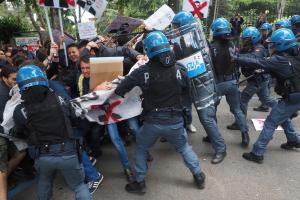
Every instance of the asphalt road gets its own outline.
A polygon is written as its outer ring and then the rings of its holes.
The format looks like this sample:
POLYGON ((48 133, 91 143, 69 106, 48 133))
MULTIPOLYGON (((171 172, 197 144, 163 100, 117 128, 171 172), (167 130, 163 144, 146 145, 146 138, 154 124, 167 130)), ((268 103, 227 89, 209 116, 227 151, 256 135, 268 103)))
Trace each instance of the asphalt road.
MULTIPOLYGON (((239 131, 231 131, 226 129, 226 125, 233 123, 233 115, 229 112, 229 108, 223 99, 217 111, 218 124, 227 144, 227 158, 220 164, 216 165, 212 165, 210 161, 213 151, 210 145, 202 142, 202 138, 205 133, 196 115, 195 110, 193 113, 193 124, 199 129, 197 133, 189 135, 189 140, 201 161, 201 166, 206 175, 206 188, 203 190, 196 189, 193 183, 192 175, 184 165, 181 158, 168 143, 163 143, 157 142, 151 152, 155 160, 150 164, 148 176, 146 180, 147 188, 147 193, 143 196, 139 196, 127 193, 124 189, 126 182, 119 159, 113 145, 105 145, 103 148, 103 156, 99 158, 96 166, 105 176, 103 183, 93 195, 94 199, 99 200, 165 200, 257 200, 300 200, 300 150, 289 151, 285 151, 280 148, 280 144, 286 141, 283 131, 276 131, 274 138, 270 143, 262 165, 246 161, 241 157, 242 153, 250 151, 252 146, 259 134, 255 129, 250 119, 255 118, 265 118, 268 113, 255 112, 251 110, 259 104, 256 97, 250 102, 248 116, 248 123, 250 127, 251 143, 249 149, 243 149, 240 145, 241 137, 239 131)), ((65 200, 74 199, 74 195, 68 188, 60 175, 57 175, 54 186, 54 200, 65 200)), ((36 199, 36 191, 34 186, 16 197, 15 200, 29 200, 36 199)), ((293 120, 296 129, 300 131, 300 122, 299 117, 293 120)), ((127 147, 129 152, 131 161, 133 164, 133 146, 127 147)))

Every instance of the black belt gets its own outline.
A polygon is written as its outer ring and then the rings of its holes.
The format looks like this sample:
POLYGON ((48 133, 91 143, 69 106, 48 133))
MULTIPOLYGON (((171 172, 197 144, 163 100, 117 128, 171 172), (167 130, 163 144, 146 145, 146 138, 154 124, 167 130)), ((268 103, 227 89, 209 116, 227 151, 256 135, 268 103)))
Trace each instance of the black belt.
POLYGON ((44 144, 40 145, 40 152, 41 154, 45 153, 56 152, 61 152, 72 151, 72 150, 76 151, 76 141, 68 141, 64 142, 55 144, 44 144))

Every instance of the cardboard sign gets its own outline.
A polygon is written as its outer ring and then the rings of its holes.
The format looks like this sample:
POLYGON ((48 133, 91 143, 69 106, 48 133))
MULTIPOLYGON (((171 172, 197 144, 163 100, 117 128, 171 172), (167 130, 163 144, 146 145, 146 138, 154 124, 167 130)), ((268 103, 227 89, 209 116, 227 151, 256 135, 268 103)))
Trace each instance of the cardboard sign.
POLYGON ((123 63, 124 57, 98 57, 96 58, 90 58, 90 71, 91 75, 90 80, 90 88, 91 90, 95 88, 97 86, 105 81, 112 81, 118 77, 123 75, 123 63))
POLYGON ((114 33, 121 34, 127 32, 125 33, 130 33, 135 29, 140 26, 143 22, 142 20, 134 18, 122 16, 117 16, 113 21, 105 30, 105 32, 110 33, 114 33))
POLYGON ((172 19, 174 18, 175 14, 171 8, 165 4, 160 8, 153 14, 147 19, 144 22, 145 25, 151 28, 153 28, 157 30, 163 30, 168 27, 171 23, 172 19))
POLYGON ((84 23, 78 23, 78 28, 80 39, 92 39, 96 37, 97 35, 95 26, 94 22, 86 22, 84 23))
POLYGON ((191 56, 178 61, 180 63, 186 67, 188 74, 189 78, 193 78, 198 76, 206 72, 206 68, 201 52, 199 52, 191 56))
POLYGON ((189 12, 190 12, 194 15, 193 16, 200 18, 206 18, 208 17, 209 9, 210 0, 184 0, 183 3, 183 10, 189 12))
POLYGON ((38 0, 38 4, 41 6, 52 7, 56 8, 60 8, 75 9, 76 3, 75 5, 75 0, 38 0))
POLYGON ((103 14, 107 6, 108 2, 105 0, 77 0, 77 4, 85 10, 86 10, 96 17, 96 18, 100 18, 103 14))
POLYGON ((39 37, 35 36, 31 37, 17 37, 15 38, 16 46, 22 46, 27 45, 28 47, 28 51, 33 52, 34 52, 39 48, 39 44, 38 43, 40 39, 39 37))
MULTIPOLYGON (((264 126, 264 123, 266 119, 251 119, 255 128, 256 131, 262 131, 264 126)), ((278 130, 282 131, 284 129, 280 126, 278 126, 276 130, 278 130)))

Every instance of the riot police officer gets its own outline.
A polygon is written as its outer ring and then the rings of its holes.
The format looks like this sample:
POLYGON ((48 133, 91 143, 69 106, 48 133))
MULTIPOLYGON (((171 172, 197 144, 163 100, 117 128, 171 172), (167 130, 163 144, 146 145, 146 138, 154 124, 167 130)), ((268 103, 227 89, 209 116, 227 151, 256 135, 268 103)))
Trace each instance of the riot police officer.
POLYGON ((231 51, 232 58, 241 65, 255 68, 257 66, 262 68, 276 77, 277 81, 275 88, 275 92, 283 98, 276 105, 275 104, 265 122, 264 127, 253 147, 251 153, 244 153, 243 157, 248 160, 253 162, 262 163, 264 158, 263 156, 266 150, 268 144, 271 140, 275 130, 280 124, 283 128, 288 142, 282 144, 280 148, 287 149, 300 148, 300 140, 298 134, 294 128, 291 121, 290 116, 297 111, 300 110, 300 53, 298 44, 292 31, 288 29, 283 28, 274 32, 271 37, 270 41, 275 52, 274 52, 270 58, 256 58, 255 56, 248 54, 235 54, 231 51))
POLYGON ((241 132, 242 140, 242 146, 246 148, 249 144, 248 126, 247 124, 245 115, 242 111, 240 107, 240 95, 238 85, 238 75, 237 68, 235 64, 231 62, 231 56, 230 58, 229 48, 235 48, 233 44, 230 40, 230 26, 228 21, 224 18, 218 18, 212 23, 211 28, 213 32, 213 40, 211 44, 212 57, 213 61, 213 65, 216 76, 217 88, 218 96, 221 97, 225 95, 227 103, 229 104, 230 110, 233 114, 241 132))
POLYGON ((292 30, 295 35, 297 40, 298 40, 299 43, 300 39, 300 16, 298 15, 293 15, 290 20, 292 26, 292 30))
MULTIPOLYGON (((242 67, 241 70, 242 74, 247 78, 247 83, 245 89, 241 93, 241 108, 244 114, 247 115, 248 104, 252 97, 256 93, 263 105, 270 107, 274 106, 278 102, 270 96, 269 87, 269 80, 270 75, 261 70, 256 70, 252 67, 242 67)), ((260 43, 261 39, 261 35, 259 31, 254 27, 247 27, 243 32, 241 37, 242 39, 243 47, 240 52, 241 54, 245 53, 252 54, 258 58, 262 58, 266 57, 266 51, 263 45, 260 43)))
POLYGON ((199 25, 190 12, 182 11, 175 15, 172 21, 172 30, 167 35, 174 47, 173 49, 177 60, 187 68, 188 75, 191 80, 192 87, 191 92, 191 97, 197 111, 198 116, 208 136, 202 139, 204 140, 202 141, 211 142, 214 149, 215 153, 211 161, 212 164, 217 164, 223 161, 226 155, 226 145, 217 125, 216 118, 215 102, 217 97, 216 92, 216 87, 214 77, 214 73, 211 66, 212 65, 209 53, 208 46, 202 45, 206 43, 206 39, 199 26, 199 25), (198 57, 202 58, 206 62, 204 66, 206 69, 201 71, 200 68, 191 68, 189 64, 200 65, 194 59, 198 57), (193 46, 189 45, 193 43, 193 46))
POLYGON ((280 20, 275 23, 275 30, 277 30, 283 28, 291 29, 291 24, 290 20, 284 19, 282 20, 280 20))
POLYGON ((154 144, 158 138, 163 137, 175 147, 176 151, 182 155, 185 164, 193 174, 195 183, 199 189, 204 189, 205 175, 201 170, 198 158, 187 141, 187 135, 183 125, 182 108, 181 99, 185 92, 189 93, 189 81, 187 75, 180 67, 175 64, 175 59, 166 36, 161 32, 155 31, 148 34, 144 41, 145 49, 150 60, 146 65, 142 66, 134 71, 121 82, 116 89, 115 93, 120 96, 124 96, 128 92, 135 86, 139 86, 143 92, 143 101, 144 123, 139 134, 136 137, 135 164, 135 181, 126 185, 126 190, 131 193, 135 193, 144 194, 146 189, 145 180, 147 169, 147 152, 154 144))
POLYGON ((262 25, 259 29, 260 29, 261 37, 262 35, 261 39, 261 43, 265 48, 266 50, 268 47, 268 45, 266 41, 271 35, 272 33, 272 25, 269 23, 267 22, 263 24, 262 25))
POLYGON ((13 115, 16 125, 15 134, 26 132, 21 137, 26 138, 29 145, 29 152, 35 161, 35 167, 38 173, 38 190, 37 194, 39 199, 48 200, 52 198, 52 189, 55 173, 60 170, 70 188, 75 192, 76 199, 85 200, 92 199, 87 186, 84 182, 84 174, 82 165, 79 161, 79 149, 76 141, 72 139, 71 110, 70 104, 66 102, 49 89, 49 85, 47 77, 39 67, 31 64, 23 67, 18 71, 16 80, 21 92, 22 103, 16 107, 13 115))

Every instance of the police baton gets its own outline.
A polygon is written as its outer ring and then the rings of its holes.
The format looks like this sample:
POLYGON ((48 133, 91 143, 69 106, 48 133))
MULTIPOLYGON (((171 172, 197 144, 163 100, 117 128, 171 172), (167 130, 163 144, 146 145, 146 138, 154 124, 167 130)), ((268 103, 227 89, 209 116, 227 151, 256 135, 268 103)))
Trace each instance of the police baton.
POLYGON ((250 79, 254 77, 255 77, 256 74, 254 74, 250 76, 243 80, 238 83, 238 85, 240 85, 250 79))

